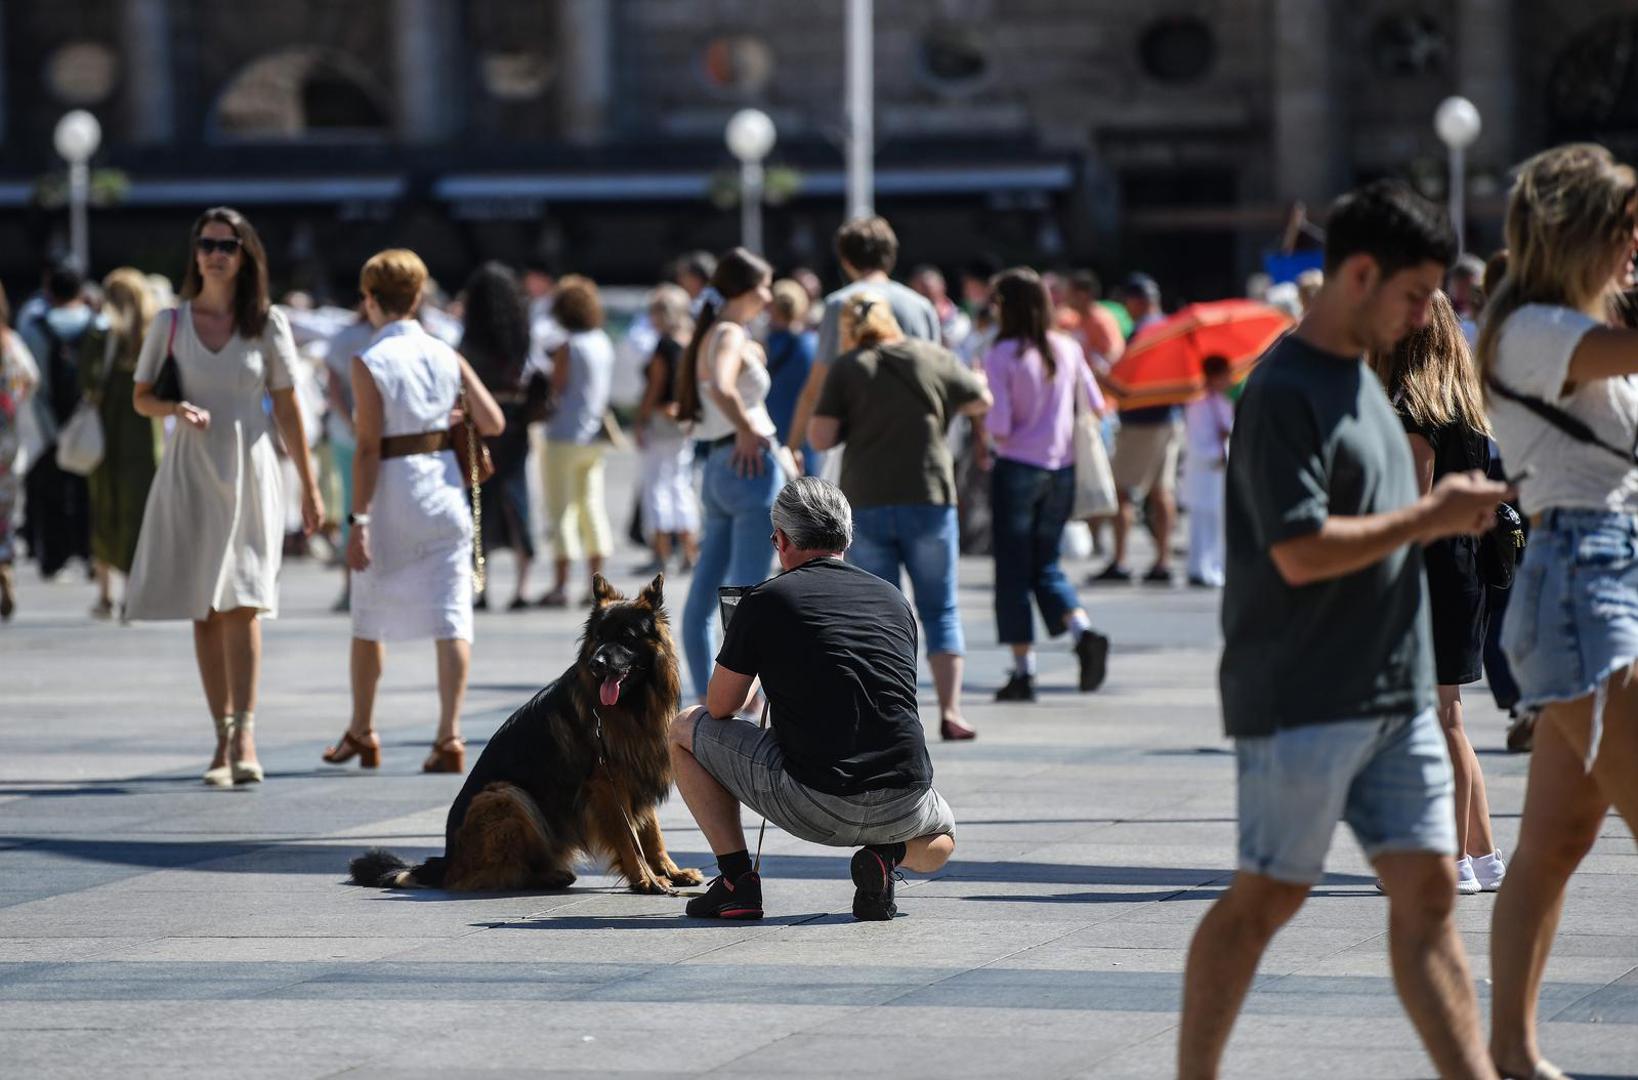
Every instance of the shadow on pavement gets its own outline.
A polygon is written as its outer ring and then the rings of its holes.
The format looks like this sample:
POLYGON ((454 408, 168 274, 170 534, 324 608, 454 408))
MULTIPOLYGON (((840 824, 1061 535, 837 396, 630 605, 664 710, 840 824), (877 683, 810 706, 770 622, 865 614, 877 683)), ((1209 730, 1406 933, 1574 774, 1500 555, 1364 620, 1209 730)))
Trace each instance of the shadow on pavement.
MULTIPOLYGON (((378 841, 373 837, 317 843, 251 840, 118 840, 0 835, 0 846, 15 852, 52 855, 71 860, 158 869, 192 867, 212 872, 346 875, 348 861, 378 841)), ((1218 881, 1232 873, 1232 868, 1165 867, 1059 864, 1023 861, 964 861, 956 859, 934 878, 946 882, 983 882, 1076 885, 1122 885, 1191 888, 1218 881)), ((849 854, 807 855, 776 854, 763 856, 763 875, 790 880, 847 880, 849 854)), ((681 865, 710 868, 715 860, 708 852, 671 852, 681 865)), ((395 853, 412 863, 439 852, 440 848, 408 845, 395 853)), ((1332 884, 1371 884, 1372 877, 1334 874, 1326 879, 1332 884)))

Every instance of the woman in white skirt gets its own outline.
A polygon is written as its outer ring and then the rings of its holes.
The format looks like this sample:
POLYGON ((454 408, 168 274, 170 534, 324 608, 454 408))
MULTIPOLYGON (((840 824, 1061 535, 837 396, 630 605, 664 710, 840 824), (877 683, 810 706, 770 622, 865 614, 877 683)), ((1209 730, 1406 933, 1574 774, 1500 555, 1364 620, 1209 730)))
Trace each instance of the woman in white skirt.
POLYGON ((270 306, 265 253, 256 231, 238 211, 221 207, 205 211, 193 226, 181 306, 154 318, 146 335, 133 378, 133 407, 143 417, 177 419, 148 495, 128 585, 127 614, 131 620, 193 620, 197 664, 217 734, 216 752, 204 780, 215 787, 258 782, 264 777, 252 737, 261 652, 260 615, 275 616, 285 517, 280 470, 263 398, 271 395, 273 416, 286 446, 298 449, 293 462, 302 489, 301 512, 306 532, 317 529, 325 517, 311 464, 291 376, 297 353, 285 315, 270 306), (173 358, 183 401, 162 400, 153 393, 168 357, 173 358))
POLYGON ((654 565, 644 572, 665 571, 673 549, 673 537, 682 545, 682 572, 690 572, 698 554, 697 534, 700 527, 700 513, 693 483, 694 444, 678 423, 674 376, 692 330, 687 293, 679 286, 667 283, 658 287, 650 296, 647 313, 659 336, 647 370, 647 388, 637 416, 637 437, 642 450, 642 521, 655 555, 654 565))
POLYGON ((424 331, 415 317, 429 274, 416 253, 396 248, 376 254, 364 265, 360 285, 368 318, 378 332, 367 350, 350 360, 357 442, 347 558, 352 572, 351 723, 339 743, 325 752, 324 761, 338 765, 358 756, 365 769, 379 765, 380 741, 373 727, 373 709, 387 641, 435 639, 440 707, 436 740, 423 772, 464 772, 464 744, 460 736, 459 714, 466 687, 473 631, 472 518, 463 477, 447 436, 462 390, 480 436, 495 436, 504 430, 504 418, 497 403, 458 352, 424 331))

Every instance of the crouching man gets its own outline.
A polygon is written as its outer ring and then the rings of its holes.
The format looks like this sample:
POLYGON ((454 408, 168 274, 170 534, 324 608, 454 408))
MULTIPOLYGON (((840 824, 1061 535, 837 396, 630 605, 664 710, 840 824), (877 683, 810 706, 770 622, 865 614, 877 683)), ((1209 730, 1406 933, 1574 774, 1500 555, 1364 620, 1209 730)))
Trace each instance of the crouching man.
POLYGON ((851 508, 837 486, 805 476, 787 484, 772 507, 773 542, 783 572, 744 595, 729 623, 703 707, 686 710, 672 723, 671 748, 678 788, 716 856, 720 873, 704 895, 690 900, 686 912, 693 917, 753 919, 763 916, 761 889, 741 824, 741 802, 796 837, 825 846, 861 848, 852 857, 853 915, 859 920, 888 920, 895 915, 894 882, 897 867, 930 874, 944 866, 954 849, 952 811, 935 789, 917 702, 917 630, 912 608, 898 588, 842 560, 852 538, 851 508), (736 715, 748 706, 758 676, 772 709, 767 729, 736 715))

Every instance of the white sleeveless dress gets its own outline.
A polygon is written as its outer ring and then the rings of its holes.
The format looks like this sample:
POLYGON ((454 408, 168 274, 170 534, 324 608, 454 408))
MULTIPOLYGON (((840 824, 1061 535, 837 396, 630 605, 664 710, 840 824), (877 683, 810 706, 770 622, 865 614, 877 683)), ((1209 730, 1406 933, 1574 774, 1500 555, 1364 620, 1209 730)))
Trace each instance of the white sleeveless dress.
POLYGON ((248 339, 236 333, 218 352, 207 349, 195 333, 189 302, 154 319, 139 355, 135 381, 153 383, 159 375, 175 320, 173 353, 186 400, 209 411, 210 427, 202 432, 178 421, 168 439, 147 500, 129 582, 127 616, 134 620, 205 620, 211 612, 250 608, 275 617, 285 518, 280 469, 272 439, 273 423, 263 403, 268 392, 291 389, 296 350, 285 313, 273 307, 262 336, 248 339))
MULTIPOLYGON (((370 509, 370 569, 352 574, 351 612, 354 635, 368 641, 395 641, 430 638, 472 640, 472 520, 464 482, 452 449, 382 460, 370 509)), ((418 323, 404 319, 384 326, 361 356, 380 393, 383 406, 383 437, 447 430, 462 382, 456 351, 425 332, 418 323)))

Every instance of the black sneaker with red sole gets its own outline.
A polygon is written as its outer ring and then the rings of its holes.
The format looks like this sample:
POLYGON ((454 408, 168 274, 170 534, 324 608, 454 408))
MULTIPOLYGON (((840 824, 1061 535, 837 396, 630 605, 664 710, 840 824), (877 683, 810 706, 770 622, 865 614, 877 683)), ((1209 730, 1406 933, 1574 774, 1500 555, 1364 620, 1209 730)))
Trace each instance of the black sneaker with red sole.
POLYGON ((686 906, 686 914, 691 917, 716 919, 749 920, 762 919, 763 912, 759 873, 750 870, 731 882, 720 875, 713 880, 705 894, 691 899, 686 906))
POLYGON ((850 866, 851 878, 856 887, 852 910, 855 919, 862 921, 889 921, 898 913, 895 901, 895 881, 897 874, 894 864, 879 852, 870 847, 864 847, 854 854, 850 866))

